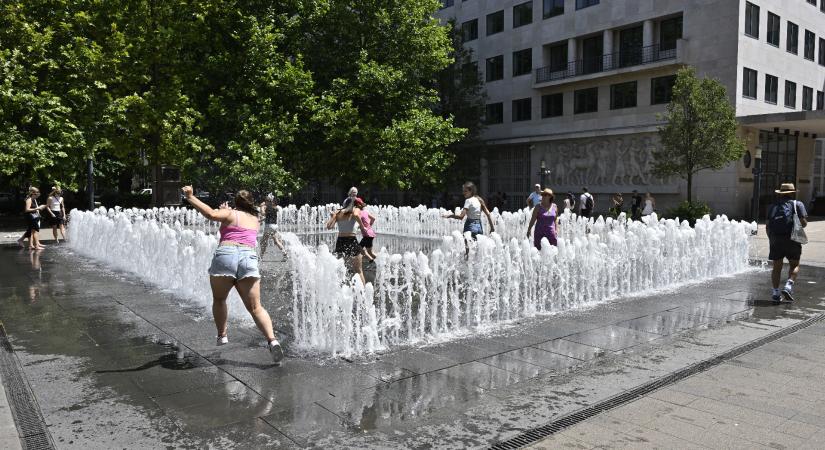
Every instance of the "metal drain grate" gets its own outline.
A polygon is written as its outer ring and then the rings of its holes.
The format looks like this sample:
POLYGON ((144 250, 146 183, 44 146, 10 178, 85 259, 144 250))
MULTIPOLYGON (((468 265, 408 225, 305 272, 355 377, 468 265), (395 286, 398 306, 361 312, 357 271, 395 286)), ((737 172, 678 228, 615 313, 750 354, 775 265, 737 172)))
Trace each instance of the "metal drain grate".
POLYGON ((517 449, 534 443, 599 414, 635 400, 654 391, 737 357, 754 349, 812 325, 825 319, 825 314, 820 314, 791 326, 750 342, 734 348, 726 352, 676 371, 668 375, 644 384, 590 406, 561 417, 546 425, 532 429, 508 440, 497 443, 490 448, 498 450, 517 449))
POLYGON ((22 448, 27 449, 55 449, 54 445, 32 393, 22 374, 11 345, 8 340, 4 326, 0 322, 0 371, 12 414, 20 437, 22 448))

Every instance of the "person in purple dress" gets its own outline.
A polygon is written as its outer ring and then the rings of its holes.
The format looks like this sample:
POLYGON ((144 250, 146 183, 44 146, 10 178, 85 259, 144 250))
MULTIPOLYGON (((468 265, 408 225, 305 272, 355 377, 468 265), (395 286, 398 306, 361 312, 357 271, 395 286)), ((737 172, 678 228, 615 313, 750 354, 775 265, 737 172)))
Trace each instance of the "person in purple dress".
POLYGON ((546 188, 541 191, 541 202, 534 208, 527 232, 528 240, 535 224, 536 226, 534 237, 534 246, 540 250, 542 238, 546 238, 551 245, 557 246, 557 226, 558 210, 557 206, 554 202, 554 194, 551 189, 546 188))

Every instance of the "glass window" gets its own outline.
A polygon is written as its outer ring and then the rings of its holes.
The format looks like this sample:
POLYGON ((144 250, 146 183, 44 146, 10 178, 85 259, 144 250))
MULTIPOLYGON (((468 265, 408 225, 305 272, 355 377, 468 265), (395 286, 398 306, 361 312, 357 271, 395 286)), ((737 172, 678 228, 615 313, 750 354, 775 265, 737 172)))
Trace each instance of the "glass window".
POLYGON ((668 103, 671 101, 673 88, 676 80, 676 75, 660 77, 651 79, 651 105, 668 103))
POLYGON ((794 54, 798 54, 798 26, 791 22, 787 22, 787 28, 786 47, 787 51, 794 54))
POLYGON ((485 123, 490 124, 498 124, 503 123, 503 105, 502 101, 497 103, 486 104, 485 123))
POLYGON ((813 110, 813 90, 811 87, 803 86, 802 109, 809 111, 813 110))
POLYGON ((611 109, 618 109, 636 107, 637 105, 637 82, 635 81, 611 85, 611 97, 610 99, 611 109))
POLYGON ((817 0, 807 0, 808 3, 813 5, 816 6, 817 4, 817 0))
POLYGON ((809 30, 805 30, 804 56, 807 59, 813 61, 815 53, 815 34, 809 30))
POLYGON ((677 40, 682 38, 683 20, 682 16, 671 18, 672 19, 663 20, 660 24, 660 50, 664 51, 667 50, 676 50, 677 40))
POLYGON ((513 53, 513 76, 517 76, 531 73, 532 69, 532 49, 527 49, 521 50, 513 53))
POLYGON ((512 122, 523 121, 527 121, 531 120, 531 98, 523 98, 523 99, 512 100, 512 122))
POLYGON ((504 31, 504 11, 502 10, 486 15, 486 35, 488 36, 504 31))
POLYGON ((770 44, 778 47, 780 44, 780 18, 778 15, 768 12, 767 33, 767 42, 770 44))
POLYGON ((757 73, 754 69, 744 68, 743 71, 743 87, 742 93, 743 97, 755 99, 757 98, 757 73))
POLYGON ((474 19, 469 21, 462 23, 462 41, 466 42, 474 40, 478 38, 478 19, 474 19))
POLYGON ((759 16, 760 8, 757 6, 749 2, 746 2, 745 19, 745 34, 758 39, 759 35, 759 16))
POLYGON ((778 77, 767 74, 765 76, 765 102, 775 104, 777 103, 778 91, 778 77))
POLYGON ((559 44, 551 46, 550 49, 550 70, 555 71, 566 70, 568 66, 568 46, 567 41, 559 44))
POLYGON ((442 0, 442 9, 453 6, 454 4, 454 0, 442 0))
POLYGON ((584 89, 574 91, 574 114, 596 112, 598 109, 598 90, 597 86, 592 88, 584 89))
POLYGON ((503 79, 503 55, 499 55, 486 59, 486 76, 485 80, 489 82, 503 79))
MULTIPOLYGON (((825 66, 825 39, 821 38, 819 38, 819 42, 818 61, 819 64, 825 66)), ((825 3, 825 0, 822 1, 825 3)))
POLYGON ((792 82, 786 80, 785 85, 785 106, 791 108, 795 109, 796 105, 796 83, 792 82))
POLYGON ((599 0, 576 0, 576 8, 577 10, 600 4, 599 3, 599 0))
POLYGON ((543 18, 545 19, 556 16, 564 14, 564 0, 543 0, 543 18))
POLYGON ((820 3, 820 9, 824 14, 825 12, 825 0, 822 0, 820 3))
POLYGON ((817 91, 817 103, 816 108, 817 110, 821 110, 825 109, 825 92, 821 91, 817 91))
POLYGON ((585 74, 599 72, 603 70, 604 55, 603 52, 603 35, 599 35, 594 37, 583 39, 581 42, 582 62, 582 66, 575 68, 585 74))
POLYGON ((542 118, 557 117, 563 115, 563 93, 555 93, 557 94, 542 95, 542 118))
POLYGON ((513 7, 513 28, 515 28, 526 25, 532 23, 532 18, 533 14, 532 7, 533 2, 531 1, 520 4, 513 7))

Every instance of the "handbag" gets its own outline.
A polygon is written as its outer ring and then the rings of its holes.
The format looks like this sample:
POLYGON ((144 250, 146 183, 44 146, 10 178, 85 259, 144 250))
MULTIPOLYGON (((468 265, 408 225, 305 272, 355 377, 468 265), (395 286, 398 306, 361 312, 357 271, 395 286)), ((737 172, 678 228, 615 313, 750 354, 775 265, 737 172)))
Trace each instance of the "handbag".
POLYGON ((800 244, 807 244, 808 240, 806 233, 804 229, 798 216, 797 209, 797 204, 794 200, 794 213, 793 217, 794 221, 793 228, 791 235, 791 240, 800 244))

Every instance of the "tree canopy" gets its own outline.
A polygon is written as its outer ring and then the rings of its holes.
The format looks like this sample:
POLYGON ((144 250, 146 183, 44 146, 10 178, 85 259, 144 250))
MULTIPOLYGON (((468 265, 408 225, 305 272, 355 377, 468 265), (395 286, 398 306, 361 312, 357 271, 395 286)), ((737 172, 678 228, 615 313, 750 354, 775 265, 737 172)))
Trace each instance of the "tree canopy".
POLYGON ((172 163, 181 167, 186 177, 201 185, 290 190, 311 179, 345 183, 367 183, 396 188, 412 188, 433 181, 453 161, 448 146, 464 137, 465 131, 437 111, 436 77, 451 62, 449 30, 431 16, 441 6, 439 0, 287 0, 283 1, 193 0, 166 2, 159 0, 10 0, 0 8, 0 173, 60 182, 76 188, 82 178, 85 157, 113 162, 100 168, 172 163))
POLYGON ((719 170, 729 163, 742 157, 745 151, 745 144, 737 134, 737 123, 734 109, 728 99, 725 87, 717 80, 708 78, 698 79, 692 67, 679 69, 674 86, 672 98, 665 115, 666 124, 659 128, 662 148, 654 153, 655 161, 653 172, 658 176, 677 175, 687 180, 687 201, 692 202, 693 176, 699 171, 708 169, 719 170))

